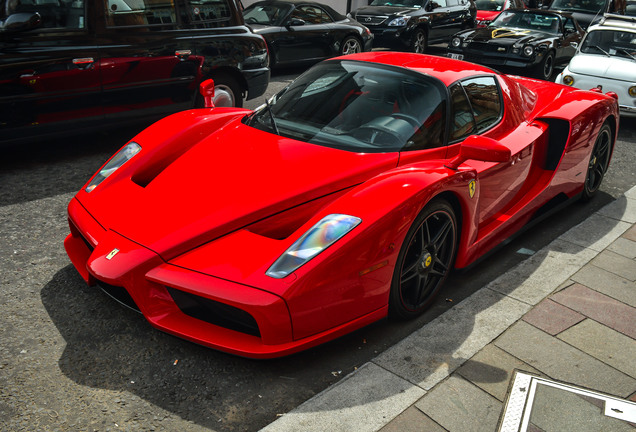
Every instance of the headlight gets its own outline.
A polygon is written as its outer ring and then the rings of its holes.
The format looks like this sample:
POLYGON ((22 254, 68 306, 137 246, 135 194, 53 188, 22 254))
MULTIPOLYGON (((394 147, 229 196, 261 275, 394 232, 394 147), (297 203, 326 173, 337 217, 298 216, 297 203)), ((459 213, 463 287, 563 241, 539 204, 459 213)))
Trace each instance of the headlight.
POLYGON ((459 37, 453 37, 451 40, 451 47, 456 48, 458 48, 461 44, 461 38, 459 37))
POLYGON ((628 94, 632 97, 636 97, 636 86, 633 86, 628 89, 628 94))
POLYGON ((565 85, 572 86, 574 83, 574 79, 572 76, 568 75, 564 75, 562 80, 565 85))
POLYGON ((388 26, 406 26, 410 17, 398 17, 389 22, 388 26))
POLYGON ((523 54, 528 57, 532 56, 534 53, 534 47, 529 45, 525 45, 523 49, 523 54))
POLYGON ((325 217, 310 229, 287 249, 274 263, 266 272, 268 276, 279 279, 283 278, 290 274, 344 236, 360 223, 362 219, 352 216, 337 214, 332 214, 325 217))
POLYGON ((111 159, 93 178, 85 189, 86 192, 90 192, 103 181, 141 150, 141 146, 134 142, 130 142, 117 153, 111 159))

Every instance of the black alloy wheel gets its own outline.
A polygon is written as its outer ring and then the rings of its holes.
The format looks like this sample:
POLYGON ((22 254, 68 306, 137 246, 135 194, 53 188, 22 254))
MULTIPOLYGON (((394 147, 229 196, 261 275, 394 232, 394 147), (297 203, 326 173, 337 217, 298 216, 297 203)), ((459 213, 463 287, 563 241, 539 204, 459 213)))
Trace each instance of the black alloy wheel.
POLYGON ((428 204, 416 219, 408 233, 399 254, 392 282, 389 304, 389 313, 392 318, 407 319, 415 318, 430 305, 443 284, 453 265, 456 253, 458 234, 457 220, 453 208, 445 200, 434 200, 428 204))
POLYGON ((591 198, 599 189, 609 165, 612 147, 612 133, 609 125, 605 123, 600 130, 595 142, 594 147, 590 156, 586 178, 583 191, 583 199, 587 200, 591 198))

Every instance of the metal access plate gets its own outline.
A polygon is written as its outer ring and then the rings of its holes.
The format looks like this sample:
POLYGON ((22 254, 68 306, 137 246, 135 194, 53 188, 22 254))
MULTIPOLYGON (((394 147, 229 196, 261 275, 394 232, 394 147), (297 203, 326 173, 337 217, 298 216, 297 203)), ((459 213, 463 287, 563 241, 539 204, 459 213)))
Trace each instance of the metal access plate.
POLYGON ((636 431, 636 403, 587 389, 551 380, 521 371, 515 371, 512 379, 507 398, 499 423, 498 432, 558 432, 565 431, 590 432, 595 431, 632 432, 636 431))

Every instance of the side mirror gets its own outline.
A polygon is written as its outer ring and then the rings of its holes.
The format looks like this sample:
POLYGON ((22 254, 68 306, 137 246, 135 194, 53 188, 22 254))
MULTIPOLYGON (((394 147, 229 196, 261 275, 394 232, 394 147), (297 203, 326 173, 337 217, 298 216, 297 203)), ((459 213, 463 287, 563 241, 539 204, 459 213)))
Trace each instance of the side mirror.
POLYGON ((476 160, 488 162, 508 162, 511 158, 511 154, 510 149, 504 146, 496 140, 490 138, 477 135, 471 135, 464 140, 460 147, 459 155, 445 165, 447 168, 455 170, 466 160, 476 160))
POLYGON ((21 13, 15 13, 8 16, 0 26, 0 30, 4 32, 12 32, 25 31, 33 29, 41 25, 42 21, 42 17, 38 12, 28 13, 23 12, 21 13))
POLYGON ((199 90, 204 99, 204 106, 207 108, 214 108, 214 100, 213 102, 215 92, 214 87, 214 81, 211 79, 201 82, 199 90))
POLYGON ((291 27, 302 26, 306 24, 307 23, 303 20, 298 18, 291 18, 288 22, 286 26, 287 28, 291 27))

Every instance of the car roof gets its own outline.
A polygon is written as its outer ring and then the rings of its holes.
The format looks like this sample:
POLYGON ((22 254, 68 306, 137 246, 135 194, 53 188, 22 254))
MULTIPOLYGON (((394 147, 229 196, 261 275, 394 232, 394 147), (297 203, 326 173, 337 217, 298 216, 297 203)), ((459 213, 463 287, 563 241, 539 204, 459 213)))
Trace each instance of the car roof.
POLYGON ((368 52, 337 57, 336 60, 355 60, 407 68, 425 74, 432 76, 438 79, 448 86, 459 80, 477 75, 482 75, 487 74, 494 75, 498 75, 498 72, 484 66, 439 56, 402 52, 380 51, 373 51, 368 52))
POLYGON ((630 31, 636 31, 636 17, 632 16, 619 15, 613 14, 605 14, 602 20, 598 23, 588 29, 590 31, 597 29, 602 28, 606 29, 611 27, 611 28, 630 31))

